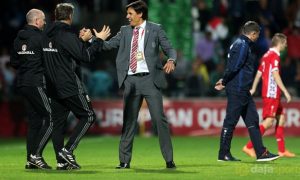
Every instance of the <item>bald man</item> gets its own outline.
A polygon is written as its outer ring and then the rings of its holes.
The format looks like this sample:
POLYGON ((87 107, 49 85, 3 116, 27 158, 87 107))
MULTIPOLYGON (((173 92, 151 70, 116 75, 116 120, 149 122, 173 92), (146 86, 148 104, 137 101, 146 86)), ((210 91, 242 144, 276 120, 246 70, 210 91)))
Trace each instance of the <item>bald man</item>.
POLYGON ((28 121, 27 146, 27 162, 25 166, 26 169, 51 169, 44 160, 42 156, 43 149, 47 143, 52 132, 53 126, 50 105, 50 101, 45 92, 45 86, 44 69, 42 65, 42 48, 41 44, 42 40, 42 33, 45 23, 45 14, 40 10, 36 9, 32 9, 26 14, 27 25, 25 25, 24 29, 19 31, 18 35, 14 41, 13 50, 11 57, 11 64, 17 71, 17 84, 16 84, 18 91, 28 102, 28 121))

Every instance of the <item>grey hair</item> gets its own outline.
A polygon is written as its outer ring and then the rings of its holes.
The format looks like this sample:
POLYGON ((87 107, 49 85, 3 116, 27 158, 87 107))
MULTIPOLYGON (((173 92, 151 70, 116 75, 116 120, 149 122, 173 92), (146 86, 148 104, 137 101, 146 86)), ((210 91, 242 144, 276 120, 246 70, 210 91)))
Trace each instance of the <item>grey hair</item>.
POLYGON ((31 9, 31 11, 30 9, 26 15, 26 20, 28 24, 30 24, 34 23, 35 19, 40 17, 40 16, 43 12, 41 10, 37 9, 31 9))

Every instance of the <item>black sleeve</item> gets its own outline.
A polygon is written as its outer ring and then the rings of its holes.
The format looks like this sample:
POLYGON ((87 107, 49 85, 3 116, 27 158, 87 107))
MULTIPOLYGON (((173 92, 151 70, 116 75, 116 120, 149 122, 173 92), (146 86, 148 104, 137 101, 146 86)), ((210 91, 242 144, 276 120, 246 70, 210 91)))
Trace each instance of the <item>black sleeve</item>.
POLYGON ((10 60, 10 64, 13 68, 18 69, 18 68, 21 64, 21 61, 17 52, 17 46, 16 48, 17 44, 16 46, 17 43, 15 39, 14 43, 13 48, 11 52, 10 60))
POLYGON ((65 49, 75 60, 83 62, 88 62, 92 61, 94 54, 101 48, 103 44, 103 40, 98 38, 94 39, 89 47, 86 46, 76 35, 71 33, 67 33, 65 37, 61 40, 63 41, 62 45, 65 49))

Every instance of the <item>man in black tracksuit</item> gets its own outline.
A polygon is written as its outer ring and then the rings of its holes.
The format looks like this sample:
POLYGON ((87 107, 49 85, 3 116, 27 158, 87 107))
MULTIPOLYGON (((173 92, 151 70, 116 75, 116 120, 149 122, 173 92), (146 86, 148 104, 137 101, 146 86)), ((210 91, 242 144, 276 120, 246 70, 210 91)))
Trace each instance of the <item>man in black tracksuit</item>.
POLYGON ((215 88, 220 91, 226 87, 226 92, 228 101, 227 105, 226 114, 224 121, 220 139, 220 147, 218 159, 220 161, 241 161, 232 156, 230 150, 233 131, 241 115, 247 127, 257 156, 257 161, 269 161, 277 159, 279 156, 271 153, 264 147, 259 128, 259 119, 255 104, 250 93, 250 89, 253 81, 254 73, 254 58, 251 52, 250 46, 256 41, 259 36, 260 30, 259 25, 253 21, 247 21, 243 27, 242 34, 230 47, 226 68, 222 79, 217 82, 215 88))
POLYGON ((105 26, 99 34, 94 30, 96 37, 92 37, 91 31, 87 29, 82 29, 80 35, 81 39, 71 31, 71 26, 74 7, 68 3, 61 3, 63 4, 58 4, 55 10, 55 17, 56 21, 53 24, 47 31, 43 46, 44 59, 44 63, 47 79, 47 89, 49 86, 49 94, 52 99, 51 104, 52 106, 54 127, 52 139, 57 159, 57 169, 79 169, 80 167, 77 163, 73 154, 74 151, 83 135, 85 134, 95 119, 95 114, 92 108, 91 102, 80 79, 79 71, 81 62, 90 62, 93 56, 102 45, 104 40, 110 35, 110 29, 105 26), (80 120, 71 135, 65 146, 64 143, 64 125, 70 111, 80 120), (86 48, 83 41, 91 41, 91 46, 86 48))
POLYGON ((20 30, 14 42, 13 52, 11 58, 11 65, 17 69, 17 86, 19 93, 23 95, 28 100, 29 110, 27 144, 27 163, 25 167, 27 169, 33 169, 37 168, 46 169, 52 168, 47 164, 42 157, 43 150, 50 137, 53 127, 49 100, 45 92, 45 86, 44 69, 42 65, 42 48, 41 44, 43 39, 42 30, 45 24, 45 16, 43 12, 37 9, 32 9, 26 14, 27 24, 23 30, 20 30))

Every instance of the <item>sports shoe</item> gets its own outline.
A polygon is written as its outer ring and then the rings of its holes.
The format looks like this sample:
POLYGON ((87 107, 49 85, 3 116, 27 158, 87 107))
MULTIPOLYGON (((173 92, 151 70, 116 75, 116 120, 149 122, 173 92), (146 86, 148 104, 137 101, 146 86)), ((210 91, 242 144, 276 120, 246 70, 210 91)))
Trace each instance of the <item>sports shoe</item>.
POLYGON ((39 169, 34 165, 30 164, 29 161, 27 161, 25 167, 25 169, 39 169))
POLYGON ((115 168, 118 169, 130 169, 130 163, 121 163, 115 168))
POLYGON ((267 149, 259 158, 258 157, 256 161, 261 162, 272 161, 277 159, 281 156, 274 154, 270 153, 267 149))
MULTIPOLYGON (((47 164, 43 158, 44 157, 34 155, 30 155, 30 157, 28 161, 27 161, 30 166, 30 167, 35 166, 40 169, 52 169, 52 167, 47 164)), ((26 169, 26 166, 25 167, 26 169)))
POLYGON ((74 166, 78 168, 81 168, 79 164, 76 162, 75 157, 73 154, 64 148, 58 153, 60 157, 62 157, 65 161, 74 166))
POLYGON ((229 153, 224 156, 219 155, 218 161, 241 161, 241 160, 236 158, 231 155, 231 153, 229 153))
POLYGON ((283 151, 285 152, 278 152, 278 155, 281 157, 295 157, 296 155, 295 154, 290 152, 287 150, 283 151))
POLYGON ((248 146, 244 146, 242 150, 242 151, 248 155, 249 156, 255 158, 256 156, 256 154, 254 148, 250 148, 250 149, 246 147, 248 146))
POLYGON ((166 168, 171 169, 175 169, 176 167, 175 163, 173 162, 175 161, 169 161, 171 162, 166 162, 166 168))
POLYGON ((66 162, 67 163, 57 163, 57 168, 55 169, 60 170, 73 170, 80 169, 80 168, 73 166, 73 165, 66 162))

